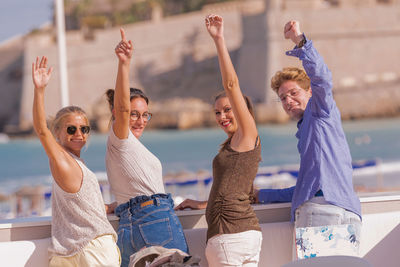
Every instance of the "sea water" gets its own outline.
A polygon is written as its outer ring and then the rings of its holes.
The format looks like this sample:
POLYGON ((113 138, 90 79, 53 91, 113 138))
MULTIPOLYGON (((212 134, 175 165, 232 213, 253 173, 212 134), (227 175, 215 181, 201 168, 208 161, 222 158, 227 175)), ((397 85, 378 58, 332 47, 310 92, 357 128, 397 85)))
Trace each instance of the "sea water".
MULTIPOLYGON (((225 132, 217 128, 182 130, 148 130, 144 132, 141 140, 148 149, 159 158, 162 163, 164 176, 179 173, 193 173, 202 170, 211 173, 213 159, 218 152, 219 146, 226 138, 225 132)), ((0 143, 0 194, 6 195, 14 192, 23 186, 41 185, 50 186, 52 182, 46 155, 39 141, 35 136, 24 139, 12 139, 7 142, 0 143)), ((384 163, 390 163, 400 167, 400 118, 392 118, 388 119, 375 119, 343 122, 343 125, 352 156, 354 161, 365 160, 378 160, 384 163)), ((297 130, 296 123, 277 125, 259 125, 258 129, 262 144, 262 161, 259 167, 299 164, 299 156, 297 150, 297 141, 295 134, 297 130)), ((107 135, 92 134, 87 147, 83 151, 81 156, 89 168, 98 175, 99 179, 106 179, 105 158, 107 135)), ((400 185, 399 176, 395 175, 389 180, 395 187, 400 185)))

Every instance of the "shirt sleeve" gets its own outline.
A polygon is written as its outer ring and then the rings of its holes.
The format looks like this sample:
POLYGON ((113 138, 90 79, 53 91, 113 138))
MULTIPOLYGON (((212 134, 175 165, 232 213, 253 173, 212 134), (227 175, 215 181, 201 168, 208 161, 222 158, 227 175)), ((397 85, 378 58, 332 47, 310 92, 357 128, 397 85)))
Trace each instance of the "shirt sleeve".
POLYGON ((295 187, 294 185, 293 187, 282 189, 260 189, 258 195, 259 204, 260 203, 266 204, 270 203, 274 203, 291 202, 292 200, 293 195, 295 187))
POLYGON ((306 42, 303 47, 299 48, 297 46, 292 50, 286 52, 287 55, 291 56, 298 57, 302 62, 303 67, 309 77, 311 81, 312 96, 309 104, 311 109, 314 116, 318 116, 325 117, 329 116, 331 111, 335 105, 332 92, 332 76, 330 71, 324 61, 322 57, 315 48, 311 40, 309 40, 305 37, 307 41, 306 42))
POLYGON ((135 142, 136 140, 135 136, 130 132, 132 131, 128 131, 128 137, 125 139, 121 139, 116 136, 113 129, 113 124, 112 124, 109 131, 108 141, 109 145, 115 149, 120 150, 127 150, 130 142, 135 142))

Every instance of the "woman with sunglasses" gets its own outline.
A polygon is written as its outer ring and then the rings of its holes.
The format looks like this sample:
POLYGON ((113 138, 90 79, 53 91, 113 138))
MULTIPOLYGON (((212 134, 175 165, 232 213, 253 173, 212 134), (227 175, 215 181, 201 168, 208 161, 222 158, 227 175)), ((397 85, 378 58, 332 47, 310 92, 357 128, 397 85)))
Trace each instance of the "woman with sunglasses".
POLYGON ((115 53, 119 60, 115 91, 111 89, 106 92, 112 115, 112 121, 107 143, 106 162, 107 173, 110 186, 118 204, 115 213, 120 219, 118 231, 118 243, 122 256, 122 266, 128 266, 131 255, 142 248, 156 245, 168 248, 176 248, 188 253, 186 241, 181 224, 173 209, 173 201, 170 194, 165 193, 162 175, 162 167, 159 159, 150 152, 139 140, 151 116, 148 107, 149 100, 140 89, 129 88, 129 80, 130 62, 133 51, 132 42, 126 40, 124 32, 121 28, 121 40, 115 49, 115 53))
POLYGON ((52 125, 52 132, 47 128, 44 105, 44 92, 52 73, 52 68, 47 69, 47 58, 43 56, 40 61, 36 57, 36 62, 32 64, 32 77, 34 86, 33 117, 33 126, 48 157, 51 172, 54 179, 52 191, 52 241, 49 249, 50 259, 49 266, 119 266, 120 256, 116 241, 117 236, 106 215, 106 208, 104 204, 99 185, 95 174, 88 169, 80 157, 81 149, 86 143, 89 136, 90 128, 86 114, 81 108, 74 106, 65 107, 58 111, 52 125))
POLYGON ((205 21, 206 27, 216 46, 224 90, 215 97, 214 107, 216 120, 218 124, 228 137, 226 141, 222 144, 219 152, 213 161, 213 182, 208 201, 198 201, 187 199, 177 206, 177 210, 186 208, 199 209, 206 208, 206 218, 208 226, 207 235, 206 258, 210 267, 229 266, 258 266, 262 240, 261 229, 257 218, 251 206, 253 187, 253 182, 258 170, 258 166, 261 159, 261 146, 250 100, 242 94, 237 76, 226 46, 223 33, 223 18, 217 15, 208 15, 205 21))

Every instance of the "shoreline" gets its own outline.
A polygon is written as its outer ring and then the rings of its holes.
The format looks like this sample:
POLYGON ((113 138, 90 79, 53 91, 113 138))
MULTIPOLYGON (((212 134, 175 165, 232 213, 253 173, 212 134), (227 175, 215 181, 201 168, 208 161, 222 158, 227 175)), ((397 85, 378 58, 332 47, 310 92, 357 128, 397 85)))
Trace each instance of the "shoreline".
MULTIPOLYGON (((172 131, 184 131, 199 130, 214 129, 218 129, 218 125, 215 125, 214 121, 210 122, 200 125, 194 125, 190 127, 180 128, 177 122, 174 127, 170 124, 165 127, 165 123, 160 125, 153 125, 153 118, 147 127, 146 132, 171 130, 172 131)), ((28 139, 33 139, 37 138, 37 137, 32 127, 31 129, 18 131, 19 130, 14 129, 14 131, 4 132, 0 132, 0 144, 5 143, 11 140, 28 139)), ((356 118, 349 116, 342 118, 343 123, 360 122, 371 120, 371 121, 386 120, 395 120, 400 119, 400 109, 399 112, 394 114, 389 115, 380 115, 365 117, 356 118)), ((270 126, 278 126, 292 124, 296 122, 289 119, 285 120, 272 120, 267 122, 258 120, 256 116, 257 127, 270 126)), ((99 134, 107 134, 108 130, 108 125, 106 131, 104 128, 100 129, 96 124, 92 126, 92 133, 99 134)))

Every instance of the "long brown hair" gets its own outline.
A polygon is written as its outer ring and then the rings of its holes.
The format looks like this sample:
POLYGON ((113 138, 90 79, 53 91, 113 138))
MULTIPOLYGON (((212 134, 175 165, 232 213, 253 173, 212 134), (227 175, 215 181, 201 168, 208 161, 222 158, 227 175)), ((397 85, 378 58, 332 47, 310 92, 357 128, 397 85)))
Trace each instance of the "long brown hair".
MULTIPOLYGON (((146 102, 146 104, 149 104, 149 100, 148 98, 141 89, 135 88, 130 88, 130 101, 135 98, 143 98, 146 102)), ((108 89, 105 94, 106 95, 109 106, 111 113, 114 108, 114 98, 115 90, 113 89, 108 89)), ((114 118, 114 116, 112 115, 109 122, 109 128, 114 118)))
MULTIPOLYGON (((135 88, 130 88, 130 101, 135 98, 142 98, 147 102, 145 103, 149 104, 149 100, 148 98, 141 89, 135 88)), ((114 107, 114 98, 115 90, 113 89, 108 89, 105 94, 106 94, 107 100, 109 104, 110 111, 112 111, 114 107)))
MULTIPOLYGON (((244 99, 246 103, 246 105, 253 119, 255 119, 255 117, 253 105, 251 99, 246 95, 242 94, 244 99)), ((218 93, 213 97, 214 101, 214 106, 218 99, 225 97, 227 97, 226 92, 224 91, 222 91, 218 93)), ((220 151, 228 144, 230 143, 232 136, 229 136, 220 146, 220 151)))

